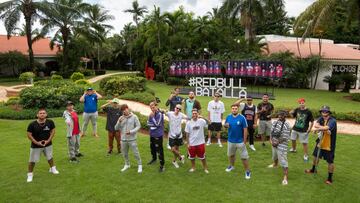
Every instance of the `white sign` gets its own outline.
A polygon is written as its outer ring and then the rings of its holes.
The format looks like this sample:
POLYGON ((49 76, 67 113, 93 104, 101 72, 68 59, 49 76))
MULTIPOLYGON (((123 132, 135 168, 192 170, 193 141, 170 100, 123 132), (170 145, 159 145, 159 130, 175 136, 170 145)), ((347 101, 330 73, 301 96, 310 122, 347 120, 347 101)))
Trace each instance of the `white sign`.
POLYGON ((215 94, 215 93, 219 93, 222 97, 227 98, 246 98, 247 96, 246 87, 242 87, 241 79, 239 79, 239 81, 238 86, 234 86, 234 79, 232 78, 227 79, 225 78, 219 78, 199 77, 193 77, 189 79, 189 85, 193 87, 195 87, 195 94, 198 96, 211 96, 215 94))

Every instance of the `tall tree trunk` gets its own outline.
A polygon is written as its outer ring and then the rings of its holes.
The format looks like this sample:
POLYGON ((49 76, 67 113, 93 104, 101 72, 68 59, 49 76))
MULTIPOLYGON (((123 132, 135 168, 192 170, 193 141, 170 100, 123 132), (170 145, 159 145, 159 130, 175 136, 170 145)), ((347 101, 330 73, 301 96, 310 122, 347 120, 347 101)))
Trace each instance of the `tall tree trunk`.
POLYGON ((67 32, 63 32, 65 33, 62 33, 63 41, 63 62, 62 66, 63 66, 62 68, 64 73, 67 72, 69 67, 68 66, 68 36, 67 32))
POLYGON ((157 33, 158 43, 158 47, 160 53, 161 44, 160 37, 160 32, 158 27, 157 33))
POLYGON ((319 38, 319 56, 317 68, 316 72, 316 76, 315 77, 313 89, 317 88, 316 87, 318 77, 320 69, 321 63, 321 54, 322 46, 321 35, 319 38))
POLYGON ((97 56, 98 62, 97 69, 100 70, 101 69, 100 54, 100 46, 98 42, 97 47, 97 56))
POLYGON ((31 26, 31 16, 25 16, 25 28, 28 48, 29 58, 29 67, 31 71, 35 71, 34 60, 34 55, 32 47, 32 43, 31 26))

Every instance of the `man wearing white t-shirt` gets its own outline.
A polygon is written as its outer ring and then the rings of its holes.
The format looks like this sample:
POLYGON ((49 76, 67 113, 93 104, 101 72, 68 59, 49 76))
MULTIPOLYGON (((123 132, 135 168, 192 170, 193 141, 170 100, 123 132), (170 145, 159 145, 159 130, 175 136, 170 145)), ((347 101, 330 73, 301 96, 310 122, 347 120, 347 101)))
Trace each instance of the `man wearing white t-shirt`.
POLYGON ((169 144, 174 155, 173 162, 172 162, 175 167, 175 168, 179 168, 179 166, 176 160, 179 159, 184 165, 185 161, 185 156, 180 154, 179 147, 183 144, 181 124, 183 119, 187 119, 187 117, 185 114, 181 113, 181 108, 183 107, 179 104, 177 104, 174 109, 174 111, 170 111, 165 114, 168 117, 169 121, 169 135, 168 133, 169 140, 169 144))
POLYGON ((210 145, 211 144, 211 140, 212 132, 216 132, 217 140, 218 138, 218 143, 219 147, 222 147, 220 136, 220 132, 222 128, 222 122, 223 114, 225 111, 224 103, 221 101, 220 100, 220 95, 219 93, 215 93, 214 95, 214 99, 208 103, 208 109, 207 107, 208 113, 208 118, 210 122, 210 124, 208 130, 208 140, 206 145, 210 145))
POLYGON ((188 150, 189 158, 191 161, 191 168, 188 172, 194 172, 195 170, 195 158, 197 157, 201 160, 203 167, 205 173, 209 173, 205 157, 205 143, 204 132, 204 128, 207 127, 207 121, 199 116, 198 114, 198 110, 194 108, 192 111, 192 119, 186 123, 185 131, 187 136, 188 150))

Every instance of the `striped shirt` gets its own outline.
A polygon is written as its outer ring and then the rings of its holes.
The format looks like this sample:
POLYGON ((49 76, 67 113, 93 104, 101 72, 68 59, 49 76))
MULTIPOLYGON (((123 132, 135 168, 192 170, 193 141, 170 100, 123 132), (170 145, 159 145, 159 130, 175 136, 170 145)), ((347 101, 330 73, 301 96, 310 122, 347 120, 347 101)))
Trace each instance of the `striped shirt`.
POLYGON ((290 138, 290 124, 286 120, 283 122, 279 120, 272 122, 272 127, 271 132, 274 133, 279 133, 281 129, 283 123, 284 123, 281 134, 279 140, 279 145, 276 147, 280 150, 283 151, 287 151, 288 146, 288 142, 290 138))

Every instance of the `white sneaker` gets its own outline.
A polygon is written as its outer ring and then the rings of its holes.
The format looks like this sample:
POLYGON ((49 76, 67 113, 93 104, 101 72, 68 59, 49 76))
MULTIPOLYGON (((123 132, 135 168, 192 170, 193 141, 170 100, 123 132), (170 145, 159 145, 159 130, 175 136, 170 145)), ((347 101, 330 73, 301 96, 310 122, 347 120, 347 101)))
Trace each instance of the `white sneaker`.
POLYGON ((230 172, 235 169, 233 166, 228 166, 225 170, 226 172, 230 172))
POLYGON ((256 151, 255 147, 253 146, 255 145, 250 145, 250 147, 249 148, 254 151, 256 151))
POLYGON ((309 161, 309 157, 306 155, 305 154, 303 158, 305 162, 308 162, 309 161))
POLYGON ((246 171, 245 174, 245 179, 249 180, 251 177, 251 172, 250 171, 246 171))
POLYGON ((288 151, 295 153, 296 151, 297 150, 292 148, 288 151))
POLYGON ((50 173, 55 174, 59 174, 59 172, 56 168, 56 166, 54 166, 50 168, 49 171, 50 173))
POLYGON ((209 174, 209 171, 206 169, 203 171, 207 174, 209 174))
POLYGON ((172 164, 176 167, 174 168, 179 168, 179 166, 177 162, 175 161, 172 162, 172 164))
POLYGON ((192 173, 196 170, 193 168, 192 168, 188 171, 192 173))
POLYGON ((223 147, 222 143, 218 143, 219 147, 222 148, 223 147))
POLYGON ((268 168, 275 168, 278 167, 273 165, 275 164, 270 164, 269 166, 268 164, 268 168))
POLYGON ((283 179, 282 184, 283 185, 288 185, 288 181, 285 179, 283 179))
MULTIPOLYGON (((138 165, 138 173, 142 173, 142 165, 138 165)), ((129 167, 130 167, 130 166, 129 165, 129 167)))
POLYGON ((181 163, 184 164, 185 164, 185 156, 183 155, 181 155, 181 163))
POLYGON ((27 180, 28 184, 30 182, 32 182, 33 178, 33 173, 27 173, 27 180))
POLYGON ((206 144, 208 147, 211 143, 210 140, 208 140, 206 144))
POLYGON ((130 165, 126 165, 126 163, 123 168, 122 167, 121 172, 123 172, 130 168, 130 165))
POLYGON ((167 149, 171 150, 171 147, 168 143, 167 148, 167 149))

